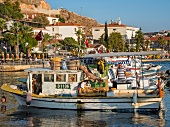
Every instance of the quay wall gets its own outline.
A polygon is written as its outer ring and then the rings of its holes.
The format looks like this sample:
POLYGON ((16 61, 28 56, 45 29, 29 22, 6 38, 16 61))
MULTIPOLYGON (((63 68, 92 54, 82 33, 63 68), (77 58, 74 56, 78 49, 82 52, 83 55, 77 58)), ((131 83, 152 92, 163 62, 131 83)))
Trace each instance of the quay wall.
MULTIPOLYGON (((5 72, 18 71, 22 71, 28 68, 29 68, 43 67, 43 65, 42 64, 34 65, 23 65, 21 64, 19 65, 15 64, 17 65, 13 64, 11 65, 3 64, 1 65, 0 66, 0 72, 5 72)), ((162 62, 169 61, 170 63, 170 59, 142 59, 142 62, 162 62)), ((50 68, 49 64, 44 64, 45 69, 46 68, 50 68)))
POLYGON ((170 63, 170 59, 142 59, 142 62, 164 62, 169 61, 170 63))
MULTIPOLYGON (((43 67, 42 63, 41 65, 0 65, 0 72, 10 72, 15 71, 13 72, 18 71, 22 71, 28 68, 38 68, 43 67)), ((45 68, 50 67, 48 65, 44 65, 45 68)))

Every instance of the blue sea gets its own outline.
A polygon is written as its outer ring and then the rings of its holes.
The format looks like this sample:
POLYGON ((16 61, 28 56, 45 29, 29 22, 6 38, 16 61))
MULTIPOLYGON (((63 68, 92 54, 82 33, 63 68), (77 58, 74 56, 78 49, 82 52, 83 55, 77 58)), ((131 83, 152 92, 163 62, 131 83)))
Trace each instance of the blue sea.
MULTIPOLYGON (((0 127, 133 127, 170 127, 170 91, 166 90, 166 92, 163 100, 163 104, 164 108, 158 112, 153 113, 128 113, 114 112, 106 111, 108 112, 94 111, 79 111, 61 110, 57 110, 39 109, 35 108, 18 106, 18 104, 14 97, 10 94, 2 91, 0 89, 0 97, 4 94, 7 98, 7 102, 4 104, 0 103, 1 108, 0 117, 0 127)), ((26 76, 25 72, 6 72, 4 73, 0 73, 0 78, 1 76, 0 83, 1 85, 7 82, 13 84, 11 83, 17 82, 17 78, 26 76)), ((170 62, 153 62, 153 64, 157 64, 162 65, 162 69, 159 71, 165 71, 169 69, 170 69, 170 62)))

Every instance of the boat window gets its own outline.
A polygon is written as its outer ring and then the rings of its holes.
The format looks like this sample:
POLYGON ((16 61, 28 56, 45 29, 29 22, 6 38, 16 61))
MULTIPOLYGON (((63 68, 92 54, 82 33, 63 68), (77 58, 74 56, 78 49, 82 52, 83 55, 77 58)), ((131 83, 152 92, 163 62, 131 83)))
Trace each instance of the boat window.
POLYGON ((44 74, 44 82, 54 82, 54 74, 44 74))
POLYGON ((66 80, 66 74, 57 74, 56 77, 56 81, 59 82, 65 82, 66 80))
POLYGON ((81 81, 85 79, 85 73, 81 73, 80 80, 81 81))
POLYGON ((77 74, 68 74, 68 82, 77 82, 77 74))

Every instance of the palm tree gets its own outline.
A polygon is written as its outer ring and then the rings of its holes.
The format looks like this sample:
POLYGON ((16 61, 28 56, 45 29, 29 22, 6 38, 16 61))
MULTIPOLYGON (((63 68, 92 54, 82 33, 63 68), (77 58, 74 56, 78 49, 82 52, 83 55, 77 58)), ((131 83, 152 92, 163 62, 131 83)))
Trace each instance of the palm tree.
POLYGON ((51 37, 48 33, 43 35, 42 46, 42 50, 44 53, 45 48, 44 50, 44 45, 45 47, 47 43, 53 39, 52 36, 51 37))
POLYGON ((19 48, 17 47, 22 46, 22 49, 25 53, 26 49, 25 44, 28 43, 27 49, 29 50, 33 47, 37 46, 38 43, 33 36, 33 31, 31 27, 22 25, 22 24, 18 22, 14 22, 13 25, 8 33, 5 34, 5 41, 6 39, 9 43, 11 47, 12 45, 15 49, 15 53, 18 54, 19 52, 19 48))
POLYGON ((152 41, 147 40, 145 41, 146 51, 148 51, 148 48, 151 42, 152 41))
POLYGON ((83 34, 81 30, 77 30, 79 31, 75 31, 77 32, 75 33, 78 38, 77 39, 79 44, 80 44, 79 48, 79 52, 81 48, 82 43, 81 45, 81 38, 82 34, 83 34))
POLYGON ((7 29, 7 25, 5 20, 1 18, 0 19, 0 37, 2 35, 2 31, 5 29, 7 29))
POLYGON ((160 47, 162 47, 162 51, 163 50, 166 43, 166 42, 161 35, 158 39, 158 44, 159 42, 160 47))

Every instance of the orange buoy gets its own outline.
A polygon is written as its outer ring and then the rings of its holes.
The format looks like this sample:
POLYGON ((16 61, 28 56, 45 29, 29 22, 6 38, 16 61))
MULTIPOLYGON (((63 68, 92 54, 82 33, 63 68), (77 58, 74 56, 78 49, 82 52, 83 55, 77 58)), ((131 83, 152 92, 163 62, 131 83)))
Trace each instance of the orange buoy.
POLYGON ((163 92, 161 87, 160 78, 158 78, 158 84, 159 96, 161 98, 163 98, 163 92))
POLYGON ((1 102, 4 103, 6 102, 6 97, 3 95, 1 99, 1 102))

